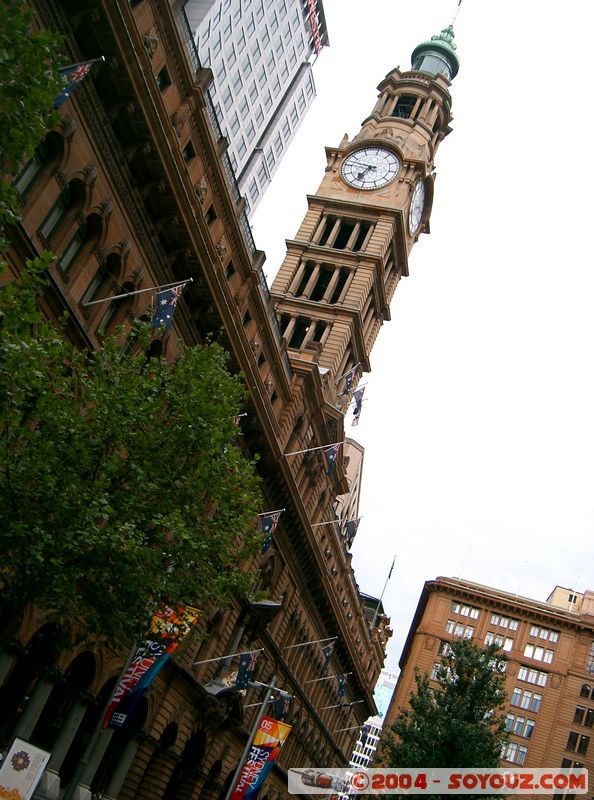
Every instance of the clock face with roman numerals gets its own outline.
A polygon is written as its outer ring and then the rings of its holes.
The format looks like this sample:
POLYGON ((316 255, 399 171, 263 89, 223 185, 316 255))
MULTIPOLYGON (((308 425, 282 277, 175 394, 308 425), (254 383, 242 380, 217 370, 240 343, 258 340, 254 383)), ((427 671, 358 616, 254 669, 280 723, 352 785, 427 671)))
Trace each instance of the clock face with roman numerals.
POLYGON ((394 179, 400 171, 401 163, 397 155, 388 149, 380 147, 365 147, 352 152, 344 159, 341 170, 342 177, 346 183, 357 189, 371 190, 384 187, 394 179))
POLYGON ((425 187, 422 179, 418 179, 415 184, 409 209, 408 221, 410 234, 414 236, 419 229, 422 220, 425 203, 425 187))

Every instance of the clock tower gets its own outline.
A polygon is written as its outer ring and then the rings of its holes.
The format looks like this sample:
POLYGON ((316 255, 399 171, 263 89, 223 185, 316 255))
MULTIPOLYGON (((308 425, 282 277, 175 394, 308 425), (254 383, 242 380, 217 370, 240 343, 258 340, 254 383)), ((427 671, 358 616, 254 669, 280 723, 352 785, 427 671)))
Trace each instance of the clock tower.
POLYGON ((378 86, 379 95, 373 111, 363 122, 360 132, 350 141, 346 135, 337 148, 326 148, 327 166, 317 194, 308 196, 308 210, 295 238, 287 241, 287 254, 271 289, 290 358, 295 366, 316 365, 325 378, 326 400, 335 404, 342 391, 345 373, 357 365, 369 372, 371 350, 383 321, 390 319, 390 303, 400 279, 408 275, 408 255, 421 233, 428 232, 434 184, 433 174, 435 154, 443 138, 450 132, 451 112, 450 83, 459 68, 451 25, 413 50, 411 71, 392 70, 378 86))

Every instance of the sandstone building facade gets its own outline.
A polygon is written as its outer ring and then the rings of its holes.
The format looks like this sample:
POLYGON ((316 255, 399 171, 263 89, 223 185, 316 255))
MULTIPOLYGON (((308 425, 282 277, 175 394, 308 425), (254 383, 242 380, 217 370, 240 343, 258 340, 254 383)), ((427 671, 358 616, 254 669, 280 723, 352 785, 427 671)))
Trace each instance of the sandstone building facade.
POLYGON ((350 392, 344 393, 345 372, 368 370, 370 352, 399 280, 408 273, 408 253, 428 224, 433 188, 433 157, 451 122, 449 80, 458 68, 450 33, 417 49, 412 72, 393 71, 381 84, 378 102, 355 139, 328 150, 328 170, 270 292, 262 272, 263 254, 256 249, 221 131, 207 90, 213 75, 200 65, 182 3, 173 0, 45 0, 33 3, 40 25, 60 31, 71 63, 104 56, 105 64, 91 73, 62 107, 60 124, 48 134, 15 182, 24 206, 7 259, 14 278, 26 259, 49 249, 58 255, 42 302, 48 316, 68 315, 66 334, 82 347, 99 348, 105 335, 149 314, 150 294, 133 294, 120 301, 87 307, 89 301, 192 277, 177 307, 171 333, 154 337, 149 354, 174 359, 179 339, 191 345, 212 336, 229 350, 234 367, 244 374, 250 398, 240 429, 246 454, 260 453, 263 510, 284 508, 272 546, 245 566, 266 602, 238 596, 225 608, 210 608, 159 675, 126 729, 93 735, 125 659, 102 645, 56 650, 55 631, 37 610, 25 609, 21 620, 4 620, 0 657, 0 745, 4 749, 16 735, 52 752, 40 797, 84 797, 224 799, 262 698, 261 689, 249 688, 245 697, 234 690, 234 665, 212 660, 235 652, 261 648, 256 677, 263 684, 271 681, 294 697, 287 720, 294 728, 264 791, 271 800, 286 795, 285 769, 294 765, 347 765, 356 728, 375 712, 373 689, 383 663, 390 622, 383 613, 367 616, 351 566, 339 509, 357 515, 358 478, 349 485, 343 422, 350 392), (336 680, 315 682, 324 661, 319 645, 292 646, 334 638, 330 675, 349 674, 345 696, 337 701, 336 680), (321 451, 338 442, 334 471, 327 470, 321 451))

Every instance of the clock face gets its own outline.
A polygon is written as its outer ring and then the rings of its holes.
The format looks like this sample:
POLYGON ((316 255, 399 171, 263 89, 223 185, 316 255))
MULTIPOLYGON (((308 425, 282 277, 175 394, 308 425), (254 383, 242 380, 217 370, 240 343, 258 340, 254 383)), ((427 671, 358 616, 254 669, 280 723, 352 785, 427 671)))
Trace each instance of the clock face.
POLYGON ((351 186, 358 189, 371 190, 383 187, 392 181, 399 172, 401 165, 399 158, 390 150, 378 147, 365 147, 349 154, 343 162, 341 171, 343 179, 351 186))
POLYGON ((417 232, 420 226, 422 220, 425 202, 425 187, 422 179, 418 179, 414 187, 409 210, 409 218, 408 218, 410 234, 414 236, 417 232))

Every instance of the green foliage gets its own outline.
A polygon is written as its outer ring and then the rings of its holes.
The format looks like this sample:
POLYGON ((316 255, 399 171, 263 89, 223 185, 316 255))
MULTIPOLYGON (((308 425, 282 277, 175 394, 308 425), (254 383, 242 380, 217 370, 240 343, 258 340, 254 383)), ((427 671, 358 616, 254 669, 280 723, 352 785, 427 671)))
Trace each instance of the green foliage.
POLYGON ((507 737, 504 728, 505 718, 502 712, 505 701, 503 669, 507 658, 493 645, 486 648, 477 647, 467 640, 459 640, 452 643, 438 670, 441 689, 435 692, 430 686, 428 676, 416 673, 416 692, 409 697, 410 709, 405 709, 382 738, 381 747, 382 762, 392 767, 401 768, 429 767, 438 768, 495 767, 499 765, 501 748, 507 737))
POLYGON ((2 121, 0 128, 0 232, 18 217, 19 201, 10 178, 18 173, 23 164, 31 157, 35 148, 60 117, 52 109, 55 97, 61 92, 62 83, 57 72, 61 39, 49 31, 32 32, 33 15, 24 9, 20 0, 2 0, 2 8, 0 30, 0 117, 2 121))
POLYGON ((141 355, 122 357, 121 344, 112 338, 97 352, 78 351, 38 314, 35 297, 41 261, 24 275, 22 285, 9 284, 0 291, 0 556, 0 595, 14 610, 31 603, 51 611, 53 617, 114 640, 127 640, 145 627, 148 612, 161 602, 198 604, 222 601, 233 590, 247 590, 247 578, 239 564, 253 551, 261 538, 253 524, 260 505, 256 472, 233 441, 237 431, 232 422, 244 398, 243 386, 226 370, 226 354, 217 344, 185 349, 174 365, 141 355))

